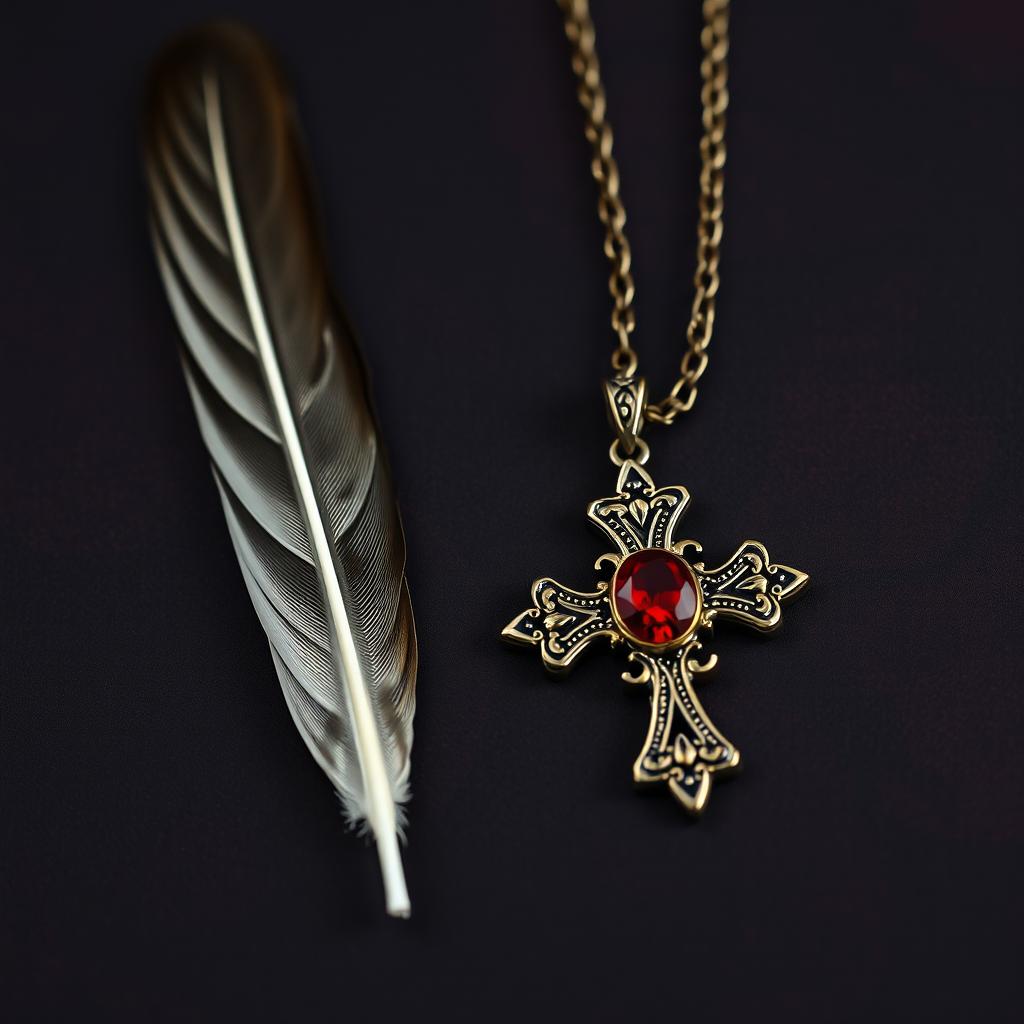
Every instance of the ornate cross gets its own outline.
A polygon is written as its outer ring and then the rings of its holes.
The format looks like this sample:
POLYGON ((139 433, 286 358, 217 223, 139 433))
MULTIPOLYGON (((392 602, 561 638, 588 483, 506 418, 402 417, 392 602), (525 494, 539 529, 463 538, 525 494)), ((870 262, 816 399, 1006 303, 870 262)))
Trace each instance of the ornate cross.
POLYGON ((546 669, 561 674, 599 637, 606 637, 613 646, 624 645, 637 670, 622 674, 627 683, 649 687, 652 713, 645 743, 632 769, 637 784, 665 783, 685 810, 698 815, 706 805, 714 775, 737 769, 741 754, 712 724, 697 697, 693 680, 716 667, 717 654, 701 660, 702 643, 697 634, 718 619, 731 619, 767 633, 781 624, 781 605, 796 595, 808 580, 807 574, 771 561, 764 544, 747 540, 725 564, 711 569, 683 558, 689 548, 699 555, 702 546, 692 540, 675 540, 675 531, 689 503, 689 494, 681 485, 656 489, 651 477, 634 458, 622 462, 615 496, 591 502, 587 515, 619 549, 597 558, 596 570, 607 564, 613 569, 611 582, 601 581, 594 592, 577 591, 546 577, 533 582, 532 605, 504 628, 503 637, 515 643, 539 646, 546 669))

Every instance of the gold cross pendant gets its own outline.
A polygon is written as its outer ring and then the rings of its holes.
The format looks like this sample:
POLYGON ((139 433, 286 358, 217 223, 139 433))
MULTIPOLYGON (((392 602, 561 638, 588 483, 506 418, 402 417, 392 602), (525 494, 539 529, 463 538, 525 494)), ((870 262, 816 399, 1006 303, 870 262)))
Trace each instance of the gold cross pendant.
POLYGON ((625 646, 636 671, 622 674, 625 682, 650 688, 651 716, 645 743, 632 768, 636 784, 665 783, 683 808, 696 816, 706 807, 713 776, 735 770, 741 761, 739 751, 710 721, 697 696, 693 681, 716 666, 717 654, 702 657, 703 645, 698 635, 719 619, 734 620, 766 633, 780 626, 782 604, 797 595, 808 579, 807 574, 771 561, 764 544, 746 540, 726 564, 710 569, 685 557, 689 548, 699 556, 702 547, 693 540, 675 540, 675 531, 689 503, 689 493, 681 486, 658 488, 638 460, 623 460, 615 496, 591 502, 587 516, 619 549, 599 557, 594 568, 612 567, 611 582, 599 581, 596 591, 577 591, 548 578, 537 579, 532 586, 532 606, 517 616, 501 633, 513 643, 539 646, 545 667, 553 673, 564 673, 596 638, 607 637, 613 647, 625 646))

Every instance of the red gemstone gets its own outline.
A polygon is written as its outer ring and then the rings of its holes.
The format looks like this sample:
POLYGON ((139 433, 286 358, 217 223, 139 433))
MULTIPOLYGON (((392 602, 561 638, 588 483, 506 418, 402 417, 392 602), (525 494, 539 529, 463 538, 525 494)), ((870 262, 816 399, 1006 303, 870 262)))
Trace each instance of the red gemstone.
POLYGON ((619 565, 612 582, 612 597, 620 624, 631 638, 642 644, 657 645, 669 644, 688 633, 693 625, 698 606, 696 581, 688 565, 673 553, 663 549, 646 549, 630 555, 619 565))

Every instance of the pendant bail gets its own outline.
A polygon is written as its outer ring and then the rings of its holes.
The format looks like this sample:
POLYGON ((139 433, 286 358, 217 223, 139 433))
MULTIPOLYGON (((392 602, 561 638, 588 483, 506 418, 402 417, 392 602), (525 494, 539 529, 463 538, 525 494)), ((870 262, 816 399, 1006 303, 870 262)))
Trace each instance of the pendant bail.
POLYGON ((631 457, 642 443, 638 437, 644 425, 644 410, 646 399, 646 383, 643 377, 633 376, 624 376, 605 380, 603 386, 609 422, 616 434, 616 438, 612 448, 616 447, 627 457, 631 457))

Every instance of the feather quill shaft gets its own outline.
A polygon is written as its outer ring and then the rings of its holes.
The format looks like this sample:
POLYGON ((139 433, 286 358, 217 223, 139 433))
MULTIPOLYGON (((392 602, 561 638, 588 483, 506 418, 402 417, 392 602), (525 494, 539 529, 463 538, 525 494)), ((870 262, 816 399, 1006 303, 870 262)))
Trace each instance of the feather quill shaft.
POLYGON ((376 840, 389 914, 407 916, 409 903, 399 849, 397 803, 405 796, 415 676, 415 641, 404 575, 404 546, 357 361, 344 351, 345 327, 334 317, 298 165, 289 109, 274 66, 260 44, 242 29, 220 26, 195 33, 173 47, 155 74, 147 131, 146 162, 154 209, 154 242, 162 275, 185 341, 184 366, 247 587, 268 635, 288 707, 308 746, 339 792, 352 820, 366 820, 376 840), (239 126, 233 143, 226 120, 222 85, 226 79, 239 126))

